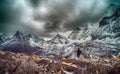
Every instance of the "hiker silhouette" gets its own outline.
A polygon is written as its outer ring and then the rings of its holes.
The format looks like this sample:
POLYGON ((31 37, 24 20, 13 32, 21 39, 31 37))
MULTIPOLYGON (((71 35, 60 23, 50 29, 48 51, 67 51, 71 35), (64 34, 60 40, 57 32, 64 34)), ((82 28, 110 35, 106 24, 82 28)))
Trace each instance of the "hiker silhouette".
POLYGON ((80 48, 78 48, 77 51, 77 58, 80 58, 81 52, 80 48))

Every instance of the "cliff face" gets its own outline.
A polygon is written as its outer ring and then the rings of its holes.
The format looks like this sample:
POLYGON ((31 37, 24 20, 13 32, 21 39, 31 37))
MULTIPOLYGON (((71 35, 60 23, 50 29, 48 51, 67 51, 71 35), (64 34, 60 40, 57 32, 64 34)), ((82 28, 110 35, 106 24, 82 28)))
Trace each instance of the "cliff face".
POLYGON ((116 14, 113 14, 113 15, 109 17, 105 17, 101 20, 99 24, 99 28, 93 33, 92 34, 92 38, 93 40, 97 39, 101 40, 102 39, 107 39, 108 38, 112 40, 112 39, 116 39, 120 38, 120 9, 116 9, 118 10, 114 13, 116 14))

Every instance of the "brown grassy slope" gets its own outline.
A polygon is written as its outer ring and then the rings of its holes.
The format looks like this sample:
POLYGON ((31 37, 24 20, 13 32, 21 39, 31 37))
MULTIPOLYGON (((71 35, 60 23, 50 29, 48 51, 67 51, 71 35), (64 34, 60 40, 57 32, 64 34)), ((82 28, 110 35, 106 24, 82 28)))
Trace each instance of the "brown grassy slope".
POLYGON ((57 56, 53 58, 51 58, 47 57, 47 58, 34 55, 30 55, 20 54, 21 53, 16 54, 8 52, 1 52, 0 50, 0 74, 4 74, 8 72, 10 74, 54 74, 58 72, 63 68, 62 72, 62 74, 66 74, 64 73, 63 72, 65 71, 69 72, 73 74, 120 74, 120 63, 117 61, 112 60, 108 59, 103 59, 99 60, 93 59, 89 60, 91 59, 84 59, 80 60, 70 59, 65 59, 61 57, 57 57, 57 56), (49 59, 52 59, 62 61, 69 63, 72 63, 78 66, 78 68, 71 67, 71 66, 55 64, 54 62, 52 63, 51 64, 49 59))

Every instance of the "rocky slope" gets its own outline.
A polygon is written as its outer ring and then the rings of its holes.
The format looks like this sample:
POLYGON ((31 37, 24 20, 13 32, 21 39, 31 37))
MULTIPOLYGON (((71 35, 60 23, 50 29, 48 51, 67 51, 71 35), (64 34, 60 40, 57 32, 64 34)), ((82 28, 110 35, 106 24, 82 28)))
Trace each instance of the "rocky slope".
POLYGON ((91 59, 92 60, 88 59, 77 60, 73 59, 62 58, 59 56, 57 56, 53 58, 36 56, 37 55, 26 55, 22 53, 20 54, 21 53, 14 54, 16 53, 4 52, 0 52, 0 74, 119 74, 120 72, 120 65, 119 61, 117 61, 113 59, 103 59, 99 60, 91 59), (53 62, 55 61, 56 61, 65 62, 63 63, 59 63, 53 62), (74 64, 74 66, 70 65, 72 66, 66 64, 64 63, 72 64, 74 64), (52 62, 51 60, 55 60, 52 62))

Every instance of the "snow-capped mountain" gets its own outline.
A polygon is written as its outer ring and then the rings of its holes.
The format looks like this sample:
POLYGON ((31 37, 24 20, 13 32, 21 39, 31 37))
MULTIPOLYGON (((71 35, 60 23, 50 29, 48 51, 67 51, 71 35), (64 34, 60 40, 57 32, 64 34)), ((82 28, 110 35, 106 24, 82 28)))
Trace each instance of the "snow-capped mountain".
POLYGON ((119 9, 115 12, 116 13, 109 17, 104 17, 100 22, 99 28, 92 34, 92 38, 93 40, 97 39, 101 40, 99 39, 107 39, 108 38, 112 40, 112 39, 116 40, 115 39, 120 37, 120 9, 119 9))
POLYGON ((118 54, 120 53, 120 45, 119 47, 120 43, 120 9, 116 9, 118 10, 111 16, 107 17, 105 17, 100 21, 99 26, 95 31, 89 28, 88 29, 82 28, 84 29, 78 28, 77 28, 73 31, 69 37, 69 38, 74 39, 78 39, 79 41, 79 37, 82 38, 82 37, 85 38, 85 36, 91 36, 92 39, 85 42, 80 43, 78 46, 81 50, 84 53, 81 55, 88 54, 86 55, 90 58, 100 58, 105 57, 103 58, 107 57, 106 58, 114 57, 118 54))
POLYGON ((21 41, 26 41, 26 38, 25 37, 21 32, 17 31, 14 35, 12 39, 15 39, 21 41))
POLYGON ((27 39, 30 45, 35 47, 38 46, 43 46, 46 42, 44 39, 32 34, 30 34, 26 36, 27 39))
POLYGON ((106 58, 110 57, 114 57, 118 54, 120 53, 120 45, 119 47, 120 43, 120 9, 116 9, 118 10, 111 16, 107 17, 105 17, 100 21, 99 26, 96 31, 92 32, 91 37, 92 35, 92 40, 84 42, 79 45, 82 51, 84 51, 90 56, 88 57, 94 58, 92 57, 96 58, 95 57, 97 58, 102 57, 106 57, 106 58))
POLYGON ((78 40, 82 41, 83 39, 83 41, 87 40, 91 40, 91 36, 92 32, 96 29, 93 27, 92 28, 87 25, 87 26, 82 27, 78 27, 74 29, 72 33, 68 36, 68 38, 74 40, 78 40))
POLYGON ((57 34, 54 38, 49 41, 50 44, 65 44, 69 43, 69 42, 66 37, 60 34, 57 34))
POLYGON ((25 53, 31 53, 37 51, 41 49, 40 47, 34 47, 30 45, 28 39, 27 41, 27 37, 22 34, 21 32, 17 31, 12 38, 4 42, 0 45, 0 50, 5 51, 9 51, 17 53, 22 53, 20 52, 25 53))

